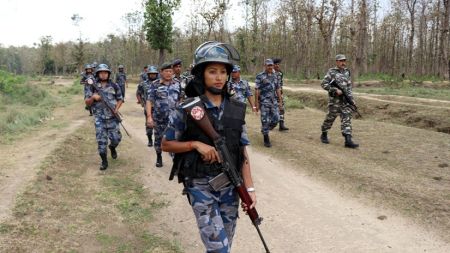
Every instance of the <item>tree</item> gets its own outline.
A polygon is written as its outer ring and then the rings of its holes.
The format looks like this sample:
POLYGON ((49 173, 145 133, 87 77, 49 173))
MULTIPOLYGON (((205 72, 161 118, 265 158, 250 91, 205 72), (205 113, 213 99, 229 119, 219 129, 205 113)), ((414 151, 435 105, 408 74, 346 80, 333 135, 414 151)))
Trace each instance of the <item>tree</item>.
POLYGON ((74 14, 71 18, 72 21, 75 27, 76 26, 79 30, 79 36, 77 40, 78 42, 79 43, 74 46, 74 51, 72 51, 72 56, 74 57, 76 65, 79 70, 83 69, 84 59, 84 42, 82 38, 82 35, 80 27, 79 28, 80 22, 84 19, 78 14, 74 14))
POLYGON ((52 43, 52 37, 50 36, 44 36, 42 37, 41 37, 39 46, 40 50, 40 73, 43 74, 50 74, 54 73, 54 61, 51 57, 52 43))
POLYGON ((152 49, 159 50, 159 64, 162 64, 165 60, 165 49, 170 53, 172 52, 173 34, 172 17, 174 10, 180 5, 180 0, 148 0, 145 5, 145 11, 144 16, 145 20, 144 25, 146 32, 146 39, 149 43, 151 45, 152 49))

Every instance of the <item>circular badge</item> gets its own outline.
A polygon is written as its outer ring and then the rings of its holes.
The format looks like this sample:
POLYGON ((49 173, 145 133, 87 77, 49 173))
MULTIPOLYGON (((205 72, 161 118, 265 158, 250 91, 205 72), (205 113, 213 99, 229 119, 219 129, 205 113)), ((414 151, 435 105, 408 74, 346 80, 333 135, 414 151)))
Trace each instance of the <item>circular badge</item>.
POLYGON ((201 120, 204 116, 204 112, 203 108, 200 107, 200 106, 196 106, 192 108, 191 113, 192 118, 196 120, 201 120))
POLYGON ((88 84, 91 85, 94 83, 93 80, 89 78, 87 81, 88 84))

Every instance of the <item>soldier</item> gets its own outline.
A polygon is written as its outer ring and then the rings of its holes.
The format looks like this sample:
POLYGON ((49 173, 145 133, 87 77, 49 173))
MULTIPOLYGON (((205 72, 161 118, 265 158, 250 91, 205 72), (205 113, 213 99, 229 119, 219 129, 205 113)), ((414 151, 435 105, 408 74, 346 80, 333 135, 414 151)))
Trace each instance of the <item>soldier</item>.
POLYGON ((110 142, 109 147, 113 159, 117 159, 117 153, 116 148, 119 144, 121 140, 121 135, 119 123, 117 119, 111 111, 112 109, 116 115, 123 102, 122 94, 119 86, 110 80, 111 71, 106 64, 99 64, 95 73, 95 77, 99 80, 86 89, 85 90, 85 104, 93 107, 93 111, 95 118, 95 123, 96 137, 98 145, 98 151, 102 161, 100 168, 100 170, 104 170, 108 168, 107 153, 108 137, 110 142))
POLYGON ((248 100, 252 108, 252 112, 256 112, 256 106, 254 105, 253 96, 248 81, 240 79, 240 66, 236 65, 234 65, 231 74, 231 82, 230 80, 227 84, 228 93, 233 94, 233 98, 241 102, 246 103, 246 100, 248 100))
POLYGON ((96 69, 98 64, 97 63, 95 60, 91 65, 93 70, 93 73, 96 73, 96 69))
POLYGON ((342 134, 345 138, 345 147, 352 148, 356 148, 360 146, 352 141, 352 128, 351 124, 352 112, 348 103, 343 96, 343 91, 331 86, 330 83, 334 80, 342 87, 343 87, 349 98, 352 98, 352 90, 351 73, 346 67, 346 59, 345 55, 339 54, 336 57, 336 67, 329 69, 321 85, 329 94, 328 112, 323 123, 321 128, 322 132, 320 139, 321 139, 322 143, 328 144, 329 142, 327 134, 337 116, 340 115, 341 119, 341 130, 342 134))
POLYGON ((140 82, 143 82, 147 80, 148 78, 148 73, 147 75, 148 67, 147 65, 143 67, 143 70, 140 75, 140 82))
MULTIPOLYGON (((85 66, 85 70, 81 75, 80 84, 84 85, 84 88, 85 90, 88 85, 87 80, 90 79, 94 80, 95 78, 93 72, 93 70, 91 64, 86 64, 85 66)), ((89 116, 93 116, 92 107, 87 105, 86 104, 85 109, 89 111, 89 116)))
POLYGON ((182 75, 181 77, 182 69, 182 60, 180 59, 175 59, 172 63, 172 67, 174 75, 174 77, 173 78, 180 83, 181 83, 182 75))
POLYGON ((116 73, 116 77, 115 78, 116 84, 118 84, 121 89, 123 98, 125 98, 125 89, 128 88, 127 76, 125 72, 124 71, 124 67, 123 65, 119 65, 118 68, 118 73, 116 73))
POLYGON ((256 76, 255 87, 255 100, 256 112, 260 111, 260 114, 262 126, 261 131, 263 135, 264 139, 264 147, 271 147, 269 136, 269 131, 276 127, 278 123, 279 119, 279 112, 282 108, 281 94, 279 85, 278 80, 273 68, 274 64, 272 59, 265 59, 265 71, 260 73, 256 76))
POLYGON ((138 105, 139 104, 141 104, 144 109, 144 112, 146 123, 145 122, 146 128, 146 134, 148 138, 148 147, 152 147, 153 145, 152 134, 153 136, 153 127, 149 127, 147 124, 147 116, 148 116, 146 108, 147 92, 150 88, 150 85, 156 80, 158 75, 158 71, 156 67, 154 66, 150 66, 150 64, 147 70, 148 79, 145 81, 140 83, 137 87, 136 96, 138 105))
POLYGON ((284 118, 285 112, 285 107, 283 93, 283 72, 281 71, 280 64, 282 60, 279 58, 273 58, 274 65, 274 69, 278 79, 280 89, 282 106, 280 108, 279 130, 280 131, 286 131, 290 129, 285 126, 285 116, 284 118))
MULTIPOLYGON (((191 117, 186 114, 180 106, 170 115, 170 121, 163 140, 163 151, 176 153, 174 161, 174 168, 179 168, 178 177, 184 184, 184 190, 187 194, 195 216, 202 240, 207 252, 224 253, 230 253, 236 226, 236 221, 238 217, 239 199, 233 185, 227 185, 216 192, 209 186, 208 181, 221 173, 218 154, 212 142, 205 133, 196 126, 191 117)), ((251 206, 242 205, 245 211, 254 208, 256 203, 256 196, 251 174, 246 145, 249 145, 249 141, 243 134, 245 123, 245 104, 229 97, 226 85, 227 77, 232 69, 232 60, 240 56, 235 49, 229 45, 217 42, 206 42, 197 48, 195 55, 195 67, 191 70, 195 77, 186 88, 186 95, 191 96, 201 96, 206 111, 199 111, 209 116, 217 132, 226 138, 226 144, 233 158, 230 162, 235 164, 242 176, 245 185, 253 202, 251 206)))
POLYGON ((160 74, 161 78, 153 82, 150 87, 147 94, 146 108, 147 112, 147 127, 153 127, 155 131, 155 138, 154 145, 157 156, 156 167, 161 167, 163 166, 161 150, 161 141, 169 120, 169 114, 178 104, 181 98, 181 90, 180 83, 173 79, 172 63, 164 63, 160 69, 160 74))

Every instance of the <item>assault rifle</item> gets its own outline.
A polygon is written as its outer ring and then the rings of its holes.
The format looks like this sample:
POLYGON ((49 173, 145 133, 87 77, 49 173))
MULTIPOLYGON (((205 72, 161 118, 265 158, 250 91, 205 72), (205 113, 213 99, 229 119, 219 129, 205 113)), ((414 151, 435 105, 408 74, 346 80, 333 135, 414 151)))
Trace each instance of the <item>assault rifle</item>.
POLYGON ((352 98, 348 96, 347 90, 337 83, 336 79, 334 79, 328 84, 332 87, 334 87, 341 91, 343 96, 345 100, 349 105, 350 109, 358 115, 358 117, 362 118, 362 116, 359 112, 357 107, 352 98))
MULTIPOLYGON (((245 186, 242 178, 236 167, 232 162, 230 153, 226 145, 226 140, 215 131, 202 103, 200 98, 196 97, 193 101, 187 103, 182 107, 190 116, 198 127, 212 140, 221 160, 221 165, 223 173, 216 177, 209 182, 214 190, 214 184, 218 186, 217 188, 221 188, 220 185, 224 186, 231 182, 241 199, 249 208, 253 202, 245 186), (214 180, 218 182, 210 182, 214 180)), ((256 209, 252 208, 253 209, 247 209, 247 213, 256 229, 266 251, 266 253, 270 253, 267 245, 259 228, 262 221, 262 217, 260 217, 256 209)))
POLYGON ((90 78, 86 80, 86 83, 91 86, 94 90, 94 92, 96 92, 100 95, 101 99, 101 100, 105 106, 106 106, 122 127, 127 135, 131 138, 131 136, 127 130, 122 123, 122 117, 123 115, 119 112, 116 113, 114 109, 103 99, 104 95, 103 96, 103 91, 99 90, 96 86, 95 88, 95 80, 94 80, 91 78, 90 78))

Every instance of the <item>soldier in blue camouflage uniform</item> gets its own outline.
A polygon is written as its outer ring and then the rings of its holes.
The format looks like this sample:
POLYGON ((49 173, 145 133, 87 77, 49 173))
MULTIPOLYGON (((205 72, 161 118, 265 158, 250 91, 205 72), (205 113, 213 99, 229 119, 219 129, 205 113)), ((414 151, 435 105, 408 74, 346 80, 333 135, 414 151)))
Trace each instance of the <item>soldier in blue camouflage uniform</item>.
MULTIPOLYGON (((191 206, 195 216, 202 240, 207 252, 222 253, 230 253, 238 217, 239 197, 231 184, 215 192, 207 182, 221 172, 218 154, 211 141, 195 124, 181 106, 172 112, 163 142, 163 150, 175 153, 173 170, 177 168, 181 168, 177 173, 179 181, 183 182, 191 206)), ((232 61, 240 56, 235 49, 229 45, 216 42, 206 42, 197 49, 194 57, 196 64, 192 71, 195 77, 186 88, 186 94, 190 97, 201 96, 203 104, 216 130, 223 136, 228 136, 226 144, 236 166, 240 170, 246 187, 253 202, 251 206, 242 205, 245 211, 254 207, 256 203, 256 196, 252 180, 248 155, 245 147, 250 143, 243 133, 245 124, 245 104, 229 97, 226 85, 227 77, 232 69, 232 61)), ((189 99, 184 103, 190 103, 189 99)))
POLYGON ((191 79, 192 81, 193 77, 189 72, 189 71, 182 72, 182 63, 181 59, 176 59, 172 62, 173 68, 174 76, 173 78, 180 83, 181 87, 181 100, 183 100, 186 98, 185 93, 185 88, 187 84, 191 79))
POLYGON ((234 65, 232 70, 231 77, 231 82, 230 80, 227 84, 228 93, 233 94, 233 98, 234 98, 241 102, 246 103, 246 99, 250 103, 253 112, 256 112, 256 107, 254 104, 253 95, 249 84, 247 80, 242 80, 241 78, 240 71, 240 66, 236 65, 234 65))
POLYGON ((262 126, 261 131, 263 135, 264 145, 266 147, 271 147, 271 143, 269 137, 269 131, 276 127, 278 123, 279 119, 279 110, 282 109, 281 93, 277 77, 273 69, 274 64, 271 58, 270 59, 265 60, 265 71, 260 73, 256 76, 255 87, 255 103, 257 111, 260 111, 261 119, 262 126))
POLYGON ((181 98, 181 90, 180 83, 173 79, 172 63, 164 63, 160 69, 160 74, 161 78, 153 82, 150 86, 147 92, 146 111, 147 109, 147 125, 154 128, 155 134, 155 138, 154 145, 157 156, 156 167, 161 167, 163 166, 161 150, 161 142, 165 130, 169 121, 169 113, 178 105, 181 98))
POLYGON ((148 78, 147 71, 148 73, 148 67, 147 65, 143 67, 143 70, 140 75, 140 82, 143 82, 147 80, 148 78))
POLYGON ((277 76, 280 89, 282 106, 280 108, 279 130, 280 131, 285 131, 289 130, 289 128, 285 126, 285 116, 284 118, 285 112, 285 108, 283 92, 283 72, 281 71, 280 64, 282 60, 279 58, 273 58, 274 65, 274 69, 277 76))
POLYGON ((151 66, 149 65, 147 72, 148 78, 147 80, 138 84, 136 92, 137 103, 141 105, 144 109, 144 113, 146 122, 145 124, 146 128, 146 134, 148 138, 148 147, 152 147, 153 146, 153 142, 152 138, 153 134, 153 128, 148 126, 147 123, 147 113, 146 108, 147 92, 150 88, 152 82, 153 82, 157 79, 158 75, 158 71, 156 67, 155 66, 151 66))
POLYGON ((117 113, 123 102, 122 94, 119 86, 110 80, 111 71, 106 64, 99 64, 96 71, 95 75, 98 80, 97 82, 85 89, 85 102, 87 106, 92 106, 95 118, 95 123, 96 137, 98 145, 98 151, 102 161, 100 168, 100 170, 104 170, 108 168, 107 154, 108 138, 110 143, 109 148, 111 151, 111 157, 116 160, 117 154, 116 148, 119 144, 122 136, 120 130, 119 122, 111 111, 108 106, 113 109, 115 113, 117 113))
POLYGON ((327 133, 337 116, 340 115, 341 119, 341 130, 342 134, 345 138, 345 147, 352 148, 356 148, 360 146, 352 141, 352 124, 351 126, 352 112, 348 103, 345 99, 341 90, 330 86, 330 84, 334 79, 345 90, 346 94, 349 98, 353 98, 352 91, 351 73, 346 67, 346 59, 345 55, 339 54, 336 57, 336 67, 330 68, 321 84, 322 88, 328 91, 329 96, 328 111, 321 128, 322 132, 321 139, 322 143, 328 144, 329 142, 327 133))
MULTIPOLYGON (((95 80, 94 74, 93 71, 91 64, 86 64, 85 66, 85 70, 81 75, 80 84, 84 85, 84 89, 86 89, 87 88, 89 84, 87 82, 88 79, 95 80)), ((90 112, 89 116, 93 116, 92 107, 86 105, 85 108, 87 110, 90 112)))
POLYGON ((123 98, 125 98, 125 91, 127 87, 128 89, 128 84, 127 77, 126 73, 124 71, 124 67, 123 65, 119 65, 118 67, 118 71, 116 74, 115 80, 116 84, 118 84, 121 90, 123 98))

